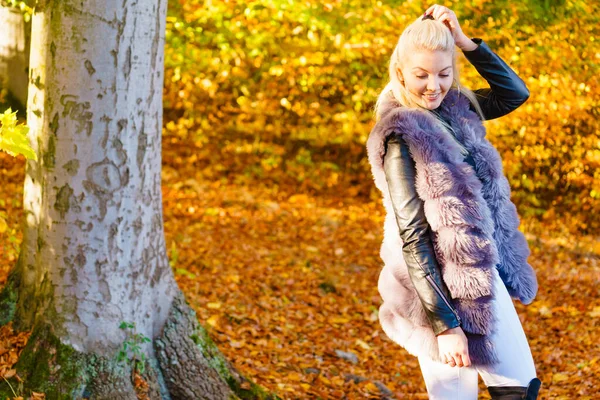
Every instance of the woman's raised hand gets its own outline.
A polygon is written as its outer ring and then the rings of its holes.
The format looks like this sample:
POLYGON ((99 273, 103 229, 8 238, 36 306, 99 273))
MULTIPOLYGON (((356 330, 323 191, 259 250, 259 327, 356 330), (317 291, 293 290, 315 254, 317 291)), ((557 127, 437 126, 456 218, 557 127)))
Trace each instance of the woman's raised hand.
POLYGON ((452 367, 456 366, 461 367, 467 367, 471 365, 471 363, 468 352, 468 341, 463 331, 460 327, 456 327, 447 330, 439 334, 437 337, 439 352, 442 362, 447 364, 452 367))
POLYGON ((470 51, 476 49, 477 45, 465 35, 461 28, 455 13, 447 7, 435 4, 430 7, 425 11, 425 15, 431 15, 436 20, 442 22, 449 27, 457 46, 463 50, 470 51))

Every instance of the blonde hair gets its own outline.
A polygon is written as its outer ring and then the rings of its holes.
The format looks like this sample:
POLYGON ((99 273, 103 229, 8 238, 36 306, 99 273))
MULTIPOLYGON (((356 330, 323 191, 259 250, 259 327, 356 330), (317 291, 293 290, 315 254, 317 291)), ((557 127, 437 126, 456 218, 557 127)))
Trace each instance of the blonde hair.
MULTIPOLYGON (((414 50, 444 51, 450 52, 452 56, 453 82, 452 87, 467 97, 482 120, 484 120, 484 116, 474 93, 460 84, 459 73, 456 63, 455 42, 450 29, 442 22, 431 19, 424 19, 420 18, 413 22, 402 32, 391 56, 389 66, 389 81, 379 95, 374 108, 375 117, 378 121, 386 104, 395 100, 402 106, 426 110, 412 99, 409 92, 401 82, 397 72, 402 64, 402 60, 406 60, 414 50)), ((438 117, 436 113, 432 113, 443 128, 455 139, 451 129, 445 121, 438 117)), ((457 141, 464 155, 468 151, 457 141)))

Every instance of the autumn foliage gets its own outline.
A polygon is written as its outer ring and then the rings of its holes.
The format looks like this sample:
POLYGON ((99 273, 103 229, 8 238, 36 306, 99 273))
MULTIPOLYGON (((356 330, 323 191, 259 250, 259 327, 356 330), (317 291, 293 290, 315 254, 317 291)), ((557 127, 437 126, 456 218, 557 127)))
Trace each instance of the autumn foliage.
MULTIPOLYGON (((180 1, 170 3, 167 36, 165 107, 169 121, 166 126, 166 136, 181 140, 190 139, 202 144, 217 141, 223 157, 235 157, 240 163, 226 161, 220 175, 250 176, 275 183, 284 180, 307 190, 353 191, 367 196, 373 189, 363 149, 372 121, 372 106, 385 81, 389 57, 401 30, 427 8, 428 2, 366 2, 353 1, 319 1, 245 2, 223 1, 180 1)), ((522 215, 548 219, 569 217, 574 230, 590 232, 600 227, 600 220, 587 217, 600 211, 600 135, 596 121, 600 114, 600 42, 598 13, 592 2, 531 0, 520 2, 477 0, 465 2, 446 2, 457 14, 467 35, 482 38, 518 72, 530 89, 531 97, 525 105, 509 116, 487 123, 489 137, 501 152, 517 205, 522 215)), ((466 86, 474 89, 486 85, 462 55, 462 77, 466 86)))
MULTIPOLYGON (((388 59, 400 31, 430 4, 418 1, 253 1, 169 1, 164 99, 163 190, 168 251, 177 280, 215 342, 242 373, 285 398, 427 398, 416 359, 389 340, 378 325, 377 310, 381 302, 377 290, 383 210, 368 168, 364 145, 373 121, 372 106, 385 81, 388 59)), ((489 139, 499 149, 532 253, 529 260, 539 276, 540 292, 531 306, 517 305, 543 385, 541 399, 595 399, 598 395, 600 323, 600 247, 597 240, 600 208, 600 21, 593 2, 530 0, 520 2, 478 0, 443 3, 455 10, 467 35, 482 38, 522 76, 532 94, 528 102, 510 115, 486 123, 489 139)), ((24 161, 0 154, 0 218, 7 220, 0 233, 0 286, 18 255, 24 161)), ((462 56, 462 83, 473 89, 486 85, 462 56)), ((0 372, 12 370, 4 357, 0 372)))

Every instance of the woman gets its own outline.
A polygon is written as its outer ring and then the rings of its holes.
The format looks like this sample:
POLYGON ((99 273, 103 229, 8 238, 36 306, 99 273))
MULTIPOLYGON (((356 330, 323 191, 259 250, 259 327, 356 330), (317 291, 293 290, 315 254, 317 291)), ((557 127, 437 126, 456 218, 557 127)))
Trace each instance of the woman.
POLYGON ((527 100, 529 93, 523 81, 480 39, 469 39, 462 31, 454 13, 446 7, 434 5, 403 32, 391 57, 389 69, 390 82, 380 94, 375 110, 377 121, 368 139, 367 150, 376 185, 381 191, 387 213, 381 255, 385 264, 380 275, 378 289, 384 301, 379 310, 380 323, 388 336, 418 358, 430 399, 477 399, 478 374, 482 377, 493 399, 536 399, 541 383, 536 374, 531 352, 510 296, 528 305, 533 300, 538 289, 535 273, 526 260, 530 253, 525 237, 518 229, 520 223, 498 152, 486 138, 482 120, 500 117, 515 109, 527 100), (455 60, 454 46, 458 46, 491 87, 470 92, 460 85, 455 60))

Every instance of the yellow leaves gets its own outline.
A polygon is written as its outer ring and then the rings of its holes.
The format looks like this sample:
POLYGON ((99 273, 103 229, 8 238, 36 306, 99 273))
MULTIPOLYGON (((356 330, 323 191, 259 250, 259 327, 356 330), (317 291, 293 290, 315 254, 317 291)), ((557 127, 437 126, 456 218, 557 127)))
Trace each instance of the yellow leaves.
POLYGON ((356 339, 355 344, 363 349, 368 351, 372 350, 371 346, 367 344, 367 343, 360 339, 356 339))
POLYGON ((315 46, 319 44, 319 35, 316 31, 310 30, 309 31, 307 34, 307 37, 311 45, 315 46))
POLYGON ((544 305, 545 306, 540 307, 539 312, 540 315, 545 318, 549 318, 553 316, 551 309, 548 307, 544 305))
POLYGON ((376 385, 372 382, 369 382, 364 386, 367 391, 372 392, 378 393, 379 391, 376 385))
POLYGON ((245 346, 245 342, 241 341, 231 341, 230 344, 231 347, 237 349, 239 349, 245 346))
POLYGON ((308 195, 304 194, 294 194, 288 198, 288 201, 293 204, 307 204, 311 203, 311 199, 308 195))
POLYGON ((302 375, 296 372, 292 372, 287 375, 287 380, 291 382, 299 382, 303 380, 304 378, 302 375))
POLYGON ((589 312, 590 317, 595 318, 600 318, 600 306, 597 306, 593 308, 593 310, 589 312))
POLYGON ((282 66, 278 65, 274 65, 269 68, 269 75, 270 75, 278 77, 284 74, 284 69, 282 66))
POLYGON ((5 233, 7 231, 8 227, 8 225, 5 219, 0 214, 0 235, 5 233))
POLYGON ((0 150, 2 150, 13 156, 21 154, 30 159, 37 160, 37 156, 30 144, 27 135, 30 128, 23 124, 17 124, 17 111, 13 112, 10 108, 0 115, 0 150))
POLYGON ((251 103, 250 99, 245 96, 241 96, 237 98, 236 101, 242 108, 250 106, 252 102, 251 103))
MULTIPOLYGON (((377 325, 379 250, 383 220, 379 192, 374 196, 363 147, 372 122, 370 109, 386 76, 386 63, 401 25, 417 15, 418 4, 408 1, 391 4, 301 2, 275 11, 260 3, 243 6, 216 0, 205 6, 194 0, 169 4, 172 14, 182 10, 181 18, 169 16, 165 101, 169 104, 165 116, 165 225, 170 241, 191 237, 191 243, 178 243, 179 263, 176 278, 215 340, 243 372, 265 386, 302 398, 365 398, 379 392, 371 380, 361 384, 343 379, 348 374, 404 383, 398 391, 409 398, 427 398, 415 359, 386 338, 377 325), (334 343, 361 354, 361 364, 348 366, 325 353, 334 343), (186 182, 186 178, 197 179, 202 185, 171 185, 176 181, 186 182), (336 291, 318 289, 321 282, 334 282, 336 291), (320 370, 316 374, 297 370, 299 364, 320 370)), ((598 179, 592 176, 599 162, 596 108, 598 88, 596 68, 573 52, 559 32, 573 30, 575 43, 592 39, 567 17, 563 27, 549 23, 539 30, 527 21, 528 16, 506 6, 507 14, 488 15, 485 1, 455 3, 469 18, 469 31, 482 34, 506 60, 512 59, 531 91, 531 100, 510 115, 488 123, 488 134, 511 157, 505 161, 512 183, 525 181, 513 194, 520 211, 536 216, 533 222, 525 218, 523 230, 529 233, 536 219, 543 220, 544 244, 531 241, 539 253, 530 258, 540 278, 540 300, 520 310, 540 373, 555 382, 552 391, 572 389, 575 374, 561 367, 592 359, 580 370, 584 377, 598 372, 597 357, 589 355, 599 336, 590 330, 600 310, 592 304, 598 271, 591 250, 583 250, 580 238, 567 236, 556 227, 566 217, 559 211, 551 215, 546 198, 569 207, 569 198, 596 208, 582 214, 592 223, 597 212, 598 179), (581 166, 570 160, 584 160, 581 166), (553 193, 551 184, 561 189, 553 193)), ((475 72, 464 74, 467 87, 483 87, 475 72)), ((597 47, 584 46, 589 58, 600 57, 597 47)), ((11 208, 6 219, 14 226, 11 208)))
POLYGON ((567 381, 569 380, 569 376, 563 373, 556 373, 552 375, 552 383, 558 383, 562 382, 567 381))
POLYGON ((558 87, 562 84, 565 84, 564 79, 563 79, 562 83, 561 81, 557 75, 553 74, 553 75, 542 74, 538 76, 537 84, 541 87, 543 88, 558 87))
POLYGON ((350 320, 350 319, 346 317, 338 316, 334 316, 329 319, 330 322, 334 324, 345 324, 351 321, 350 320))
POLYGON ((281 98, 280 101, 281 106, 289 110, 292 106, 288 99, 284 97, 285 98, 281 98))

